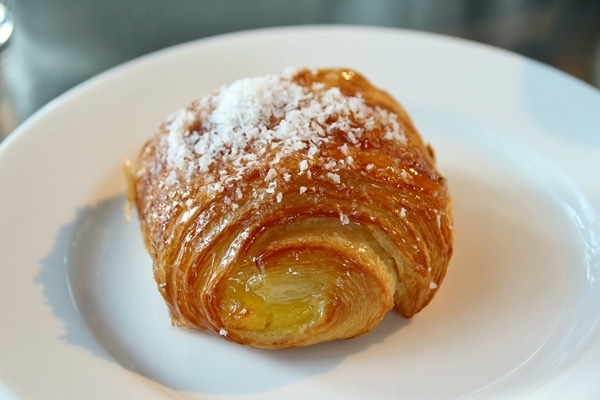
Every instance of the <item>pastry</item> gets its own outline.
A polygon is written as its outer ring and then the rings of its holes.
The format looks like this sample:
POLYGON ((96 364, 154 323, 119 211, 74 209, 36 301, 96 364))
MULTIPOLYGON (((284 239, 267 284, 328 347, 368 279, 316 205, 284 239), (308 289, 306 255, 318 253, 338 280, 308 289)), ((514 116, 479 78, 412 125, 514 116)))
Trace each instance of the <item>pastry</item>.
POLYGON ((287 69, 283 73, 239 80, 193 102, 167 118, 142 149, 130 170, 131 203, 135 206, 147 250, 152 258, 154 277, 175 326, 203 330, 240 344, 262 348, 289 348, 354 337, 372 330, 391 309, 410 319, 432 300, 444 277, 452 253, 453 237, 451 202, 445 178, 436 169, 433 151, 421 138, 405 109, 387 93, 376 88, 358 72, 348 69, 287 69))

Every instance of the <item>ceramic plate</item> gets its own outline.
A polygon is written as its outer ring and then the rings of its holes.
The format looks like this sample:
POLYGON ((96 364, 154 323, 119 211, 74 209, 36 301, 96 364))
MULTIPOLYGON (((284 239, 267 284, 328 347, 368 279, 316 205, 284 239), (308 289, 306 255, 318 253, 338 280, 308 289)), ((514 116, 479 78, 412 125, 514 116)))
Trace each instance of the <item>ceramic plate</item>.
POLYGON ((0 147, 0 316, 0 398, 188 399, 375 398, 406 399, 519 397, 598 398, 600 365, 600 220, 600 157, 600 93, 594 88, 536 62, 483 45, 435 35, 399 30, 350 27, 299 27, 237 33, 181 45, 139 59, 95 77, 54 101, 17 129, 0 147), (137 221, 124 220, 125 184, 121 165, 135 154, 162 119, 191 100, 237 78, 278 72, 288 67, 350 66, 393 94, 408 109, 425 139, 435 148, 440 169, 448 178, 455 208, 456 248, 446 279, 435 300, 409 322, 391 312, 375 330, 357 339, 280 352, 250 349, 205 334, 171 328, 166 308, 152 280, 150 260, 143 247, 137 221))

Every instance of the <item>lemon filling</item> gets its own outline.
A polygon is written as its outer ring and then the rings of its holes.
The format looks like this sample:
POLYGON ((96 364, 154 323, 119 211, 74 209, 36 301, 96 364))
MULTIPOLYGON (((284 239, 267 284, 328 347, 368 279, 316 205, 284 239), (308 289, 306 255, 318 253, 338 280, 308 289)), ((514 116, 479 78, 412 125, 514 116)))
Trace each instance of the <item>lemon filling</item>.
POLYGON ((291 267, 283 271, 277 268, 269 271, 261 271, 258 267, 241 269, 234 277, 230 277, 224 298, 226 299, 221 306, 222 311, 230 329, 267 332, 272 331, 292 331, 301 330, 323 319, 327 299, 325 286, 295 269, 291 267))

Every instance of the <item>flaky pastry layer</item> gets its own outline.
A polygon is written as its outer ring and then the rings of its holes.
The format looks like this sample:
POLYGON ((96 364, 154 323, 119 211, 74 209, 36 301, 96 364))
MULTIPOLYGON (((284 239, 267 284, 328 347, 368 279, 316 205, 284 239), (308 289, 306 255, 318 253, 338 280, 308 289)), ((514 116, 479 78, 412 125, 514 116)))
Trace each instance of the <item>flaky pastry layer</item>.
POLYGON ((451 202, 445 178, 436 170, 433 150, 423 142, 405 109, 387 93, 373 86, 360 73, 347 69, 301 70, 237 81, 191 103, 187 108, 170 116, 144 146, 131 171, 132 201, 137 210, 145 243, 154 264, 154 276, 176 326, 199 329, 245 345, 264 348, 295 347, 358 336, 374 328, 391 308, 405 317, 412 317, 431 301, 443 280, 452 252, 453 236, 451 202))

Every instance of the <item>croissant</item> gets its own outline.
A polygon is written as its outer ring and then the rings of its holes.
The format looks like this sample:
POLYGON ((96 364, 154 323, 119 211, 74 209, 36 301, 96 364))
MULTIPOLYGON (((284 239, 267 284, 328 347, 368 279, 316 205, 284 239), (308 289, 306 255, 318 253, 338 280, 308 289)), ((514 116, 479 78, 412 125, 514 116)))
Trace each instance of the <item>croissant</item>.
POLYGON ((289 348, 354 337, 372 330, 392 308, 404 317, 411 318, 431 301, 444 277, 453 249, 452 209, 446 179, 436 170, 433 150, 423 142, 406 111, 389 94, 375 87, 358 72, 348 69, 289 69, 278 74, 242 79, 199 99, 167 118, 142 149, 130 170, 131 201, 137 210, 146 247, 152 259, 154 277, 175 326, 203 330, 244 345, 261 348, 289 348))

